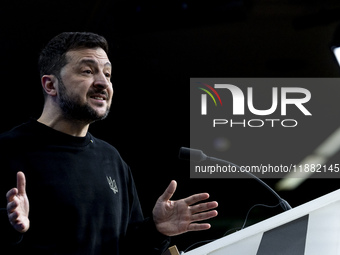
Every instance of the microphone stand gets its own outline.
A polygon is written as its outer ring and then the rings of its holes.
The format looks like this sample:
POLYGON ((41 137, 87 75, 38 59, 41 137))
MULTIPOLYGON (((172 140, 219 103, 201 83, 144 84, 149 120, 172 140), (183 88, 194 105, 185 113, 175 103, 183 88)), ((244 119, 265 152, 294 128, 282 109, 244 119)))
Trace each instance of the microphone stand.
POLYGON ((286 211, 292 209, 288 202, 280 197, 277 192, 276 192, 267 184, 259 178, 253 174, 247 171, 242 170, 239 166, 235 164, 225 160, 205 155, 201 150, 194 149, 183 147, 180 148, 179 158, 182 159, 190 160, 195 162, 199 162, 208 160, 212 162, 216 162, 225 165, 231 165, 235 167, 241 172, 247 174, 251 177, 257 181, 272 193, 279 201, 280 205, 284 211, 286 211))

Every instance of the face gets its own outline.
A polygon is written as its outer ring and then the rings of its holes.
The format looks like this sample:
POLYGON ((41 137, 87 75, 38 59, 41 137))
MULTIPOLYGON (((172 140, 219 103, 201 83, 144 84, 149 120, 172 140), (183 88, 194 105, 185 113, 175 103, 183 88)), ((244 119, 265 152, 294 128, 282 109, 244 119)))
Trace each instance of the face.
POLYGON ((88 123, 103 119, 108 115, 111 104, 113 92, 112 84, 110 80, 112 71, 110 62, 104 50, 100 48, 94 49, 81 49, 69 51, 66 55, 67 63, 61 70, 60 75, 58 78, 58 95, 59 105, 63 112, 66 118, 81 121, 88 123))

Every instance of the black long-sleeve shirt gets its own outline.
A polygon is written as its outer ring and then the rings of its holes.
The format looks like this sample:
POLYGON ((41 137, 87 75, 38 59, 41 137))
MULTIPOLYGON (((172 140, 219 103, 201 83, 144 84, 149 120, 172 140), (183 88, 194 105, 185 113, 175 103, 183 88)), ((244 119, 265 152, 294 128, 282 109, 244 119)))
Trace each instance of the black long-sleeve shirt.
POLYGON ((21 171, 25 173, 27 185, 26 189, 30 204, 30 211, 29 216, 31 227, 23 236, 17 233, 9 223, 6 210, 2 210, 0 216, 0 254, 20 254, 24 252, 30 254, 63 254, 101 255, 108 254, 132 254, 134 249, 151 254, 159 254, 163 252, 169 243, 169 239, 157 232, 152 220, 144 219, 134 183, 129 167, 122 159, 116 149, 107 143, 94 137, 89 133, 84 137, 75 137, 59 132, 33 120, 0 135, 0 208, 6 208, 7 201, 5 196, 8 190, 16 186, 16 172, 21 171))

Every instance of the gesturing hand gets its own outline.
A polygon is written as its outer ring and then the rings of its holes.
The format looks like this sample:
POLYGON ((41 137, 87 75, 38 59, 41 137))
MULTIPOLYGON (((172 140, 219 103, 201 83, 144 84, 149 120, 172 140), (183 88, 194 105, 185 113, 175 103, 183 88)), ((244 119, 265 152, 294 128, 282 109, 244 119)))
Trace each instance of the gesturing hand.
POLYGON ((153 217, 157 230, 161 233, 168 236, 175 236, 190 231, 196 231, 205 230, 210 228, 210 224, 206 223, 195 223, 195 222, 209 219, 217 215, 217 210, 211 210, 218 206, 217 202, 209 202, 196 204, 196 203, 209 198, 209 193, 202 193, 193 195, 186 198, 175 201, 170 200, 176 189, 177 185, 176 181, 172 181, 163 194, 159 197, 153 210, 153 217))
POLYGON ((12 225, 14 229, 21 233, 25 232, 29 229, 30 223, 28 216, 29 212, 29 203, 28 198, 26 192, 26 181, 25 176, 23 172, 17 172, 17 187, 12 189, 8 191, 6 195, 7 201, 7 211, 9 220, 12 225))

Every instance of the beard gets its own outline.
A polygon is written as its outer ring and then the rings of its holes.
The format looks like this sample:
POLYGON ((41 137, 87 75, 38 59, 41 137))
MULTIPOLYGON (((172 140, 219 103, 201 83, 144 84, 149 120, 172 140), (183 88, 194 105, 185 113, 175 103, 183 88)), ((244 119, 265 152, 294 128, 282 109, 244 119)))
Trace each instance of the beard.
POLYGON ((59 86, 59 105, 61 109, 64 114, 65 118, 76 121, 79 121, 85 123, 92 123, 96 121, 105 119, 108 116, 110 109, 109 105, 104 114, 100 114, 95 111, 87 102, 83 103, 80 102, 79 98, 71 98, 68 94, 65 86, 62 81, 61 77, 58 78, 59 86))

